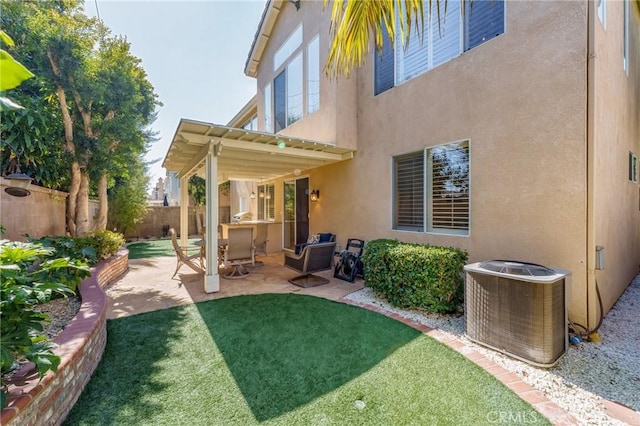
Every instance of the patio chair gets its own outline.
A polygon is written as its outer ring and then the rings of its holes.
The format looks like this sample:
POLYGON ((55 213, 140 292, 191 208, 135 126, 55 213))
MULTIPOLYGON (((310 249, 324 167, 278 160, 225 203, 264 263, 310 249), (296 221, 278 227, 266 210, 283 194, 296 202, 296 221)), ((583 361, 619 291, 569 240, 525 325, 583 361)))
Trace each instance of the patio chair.
POLYGON ((239 279, 244 277, 250 273, 243 265, 255 264, 255 253, 253 245, 253 227, 245 228, 230 228, 228 231, 228 240, 227 244, 221 251, 222 258, 225 266, 232 266, 233 270, 222 277, 229 279, 239 279))
POLYGON ((179 246, 175 230, 172 228, 168 230, 172 240, 172 244, 177 256, 177 264, 176 269, 172 277, 172 280, 178 272, 181 266, 185 265, 189 267, 193 270, 198 273, 204 273, 204 269, 193 261, 200 258, 201 254, 198 252, 192 255, 188 255, 187 248, 179 246))
MULTIPOLYGON (((266 223, 256 224, 256 236, 253 245, 254 246, 255 254, 260 253, 265 255, 267 254, 266 250, 267 242, 268 242, 267 235, 268 228, 266 223)), ((262 266, 264 263, 261 261, 255 260, 255 266, 262 266)))
POLYGON ((312 273, 331 269, 336 246, 336 242, 326 242, 307 245, 302 250, 300 254, 285 252, 284 265, 302 274, 287 281, 297 286, 305 288, 312 287, 328 283, 330 280, 314 275, 312 273))

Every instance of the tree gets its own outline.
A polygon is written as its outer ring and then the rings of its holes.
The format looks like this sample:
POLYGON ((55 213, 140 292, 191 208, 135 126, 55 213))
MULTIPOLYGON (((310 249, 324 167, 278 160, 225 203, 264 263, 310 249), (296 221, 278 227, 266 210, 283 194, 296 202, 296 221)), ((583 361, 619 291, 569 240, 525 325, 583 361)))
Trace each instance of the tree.
MULTIPOLYGON (((349 0, 345 2, 339 1, 333 1, 331 16, 331 34, 333 39, 325 68, 326 73, 333 78, 339 75, 348 76, 352 69, 363 64, 367 54, 371 38, 373 38, 377 51, 382 48, 386 31, 391 42, 399 35, 405 45, 409 41, 412 21, 421 33, 423 28, 423 0, 381 0, 373 1, 349 0), (398 17, 396 21, 396 10, 402 13, 397 13, 398 17)), ((440 8, 446 7, 446 0, 427 0, 427 8, 435 7, 439 16, 440 8)), ((329 0, 324 0, 324 7, 328 4, 329 0)))
POLYGON ((206 204, 206 180, 196 175, 194 175, 189 179, 188 184, 188 191, 189 195, 193 198, 195 206, 196 218, 196 222, 197 232, 200 236, 202 233, 202 220, 201 215, 203 212, 203 208, 206 204))
POLYGON ((97 229, 105 229, 107 222, 109 186, 114 184, 117 173, 126 173, 125 165, 134 156, 143 156, 153 139, 153 134, 146 129, 154 120, 156 106, 160 105, 139 59, 131 54, 129 44, 124 37, 111 36, 110 32, 98 19, 85 17, 79 0, 61 0, 53 2, 9 2, 3 9, 2 21, 19 30, 24 45, 37 69, 42 72, 58 102, 63 131, 61 140, 70 166, 68 183, 67 226, 70 233, 76 235, 89 231, 88 203, 90 190, 97 194, 100 201, 97 229))
POLYGON ((108 193, 110 202, 109 206, 108 225, 109 229, 125 234, 129 231, 135 228, 136 224, 143 219, 147 211, 147 197, 146 190, 149 180, 146 174, 146 166, 138 156, 137 160, 130 164, 128 169, 128 173, 122 173, 120 177, 115 178, 115 183, 108 193))

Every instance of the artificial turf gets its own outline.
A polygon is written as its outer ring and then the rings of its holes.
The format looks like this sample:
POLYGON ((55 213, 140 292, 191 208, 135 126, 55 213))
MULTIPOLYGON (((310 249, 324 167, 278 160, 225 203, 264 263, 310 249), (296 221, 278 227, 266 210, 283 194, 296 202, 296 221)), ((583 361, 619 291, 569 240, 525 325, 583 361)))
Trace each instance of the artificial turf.
MULTIPOLYGON (((136 259, 167 256, 175 256, 175 251, 174 251, 171 239, 157 239, 159 240, 154 240, 132 243, 127 246, 129 253, 129 259, 136 259)), ((189 253, 196 253, 200 248, 195 246, 194 243, 200 239, 198 238, 188 239, 189 249, 190 247, 189 253)))
POLYGON ((464 357, 444 345, 397 321, 367 310, 314 297, 291 294, 265 294, 221 299, 108 321, 108 344, 101 363, 66 421, 67 425, 222 425, 275 424, 298 425, 334 424, 339 425, 471 425, 494 424, 498 418, 510 418, 510 424, 549 424, 546 420, 501 383, 464 357))

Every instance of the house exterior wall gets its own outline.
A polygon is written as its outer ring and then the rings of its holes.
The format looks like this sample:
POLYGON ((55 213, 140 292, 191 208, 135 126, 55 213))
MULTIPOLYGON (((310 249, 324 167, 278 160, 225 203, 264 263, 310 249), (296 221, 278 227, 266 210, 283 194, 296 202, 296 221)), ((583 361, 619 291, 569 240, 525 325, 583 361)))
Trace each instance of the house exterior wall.
MULTIPOLYGON (((355 148, 357 135, 356 104, 357 87, 355 79, 327 80, 321 68, 320 75, 320 109, 310 114, 306 115, 306 92, 303 98, 304 112, 303 118, 287 127, 278 133, 322 142, 333 143, 340 147, 355 148)), ((273 69, 274 55, 302 21, 303 28, 303 40, 301 45, 291 56, 302 50, 306 51, 308 43, 320 33, 320 65, 324 64, 328 55, 329 43, 328 30, 330 22, 330 10, 323 10, 323 1, 303 1, 299 10, 291 3, 283 3, 259 66, 257 79, 259 130, 273 132, 273 129, 264 130, 264 94, 265 86, 270 83, 273 91, 273 80, 286 67, 287 61, 276 70, 273 69)), ((306 57, 303 53, 303 66, 306 86, 306 57)))
MULTIPOLYGON (((590 113, 594 155, 593 177, 594 229, 594 245, 604 246, 606 268, 594 272, 605 312, 609 310, 633 278, 640 270, 640 184, 630 181, 628 164, 629 151, 640 157, 640 13, 637 2, 629 0, 629 71, 627 76, 623 68, 623 14, 624 3, 620 1, 606 1, 606 30, 596 15, 591 24, 593 37, 592 44, 592 58, 593 101, 590 113)), ((598 310, 594 308, 591 314, 597 322, 598 310)), ((595 246, 590 246, 589 255, 595 256, 595 246)), ((595 291, 591 290, 593 302, 596 307, 595 291)))
MULTIPOLYGON (((507 1, 505 8, 505 33, 417 77, 374 97, 373 56, 348 79, 329 81, 321 74, 321 109, 284 129, 282 134, 330 142, 357 149, 355 159, 303 172, 311 188, 320 190, 321 201, 310 204, 310 233, 334 232, 343 248, 348 238, 395 238, 402 241, 459 247, 468 250, 471 262, 492 259, 517 259, 572 271, 568 313, 573 321, 592 327, 598 322, 595 283, 597 279, 606 313, 640 268, 640 186, 628 179, 628 152, 640 155, 640 13, 637 2, 630 2, 629 76, 622 71, 622 2, 607 2, 607 31, 600 27, 593 2, 546 1, 543 8, 537 1, 507 1), (394 156, 460 140, 470 141, 470 228, 467 237, 393 230, 392 162, 394 156), (594 271, 595 245, 605 246, 606 269, 594 271)), ((319 32, 322 65, 329 47, 329 12, 322 12, 321 2, 304 2, 298 12, 291 3, 283 6, 257 71, 259 126, 263 126, 264 88, 282 69, 273 71, 273 55, 300 22, 305 26, 302 47, 319 32)), ((276 220, 282 219, 282 181, 296 177, 292 175, 275 180, 276 220)))
POLYGON ((426 73, 377 96, 373 95, 373 67, 371 58, 358 73, 357 118, 358 150, 354 160, 310 171, 310 185, 321 190, 321 200, 311 206, 312 231, 326 229, 337 232, 339 243, 343 245, 350 236, 368 240, 387 237, 406 241, 458 247, 468 250, 471 262, 492 259, 517 259, 572 271, 571 317, 578 321, 585 320, 586 252, 586 107, 587 103, 586 48, 587 4, 583 2, 546 2, 543 9, 538 2, 507 2, 505 33, 426 73), (470 140, 470 173, 471 223, 468 237, 392 230, 392 156, 458 140, 470 140))

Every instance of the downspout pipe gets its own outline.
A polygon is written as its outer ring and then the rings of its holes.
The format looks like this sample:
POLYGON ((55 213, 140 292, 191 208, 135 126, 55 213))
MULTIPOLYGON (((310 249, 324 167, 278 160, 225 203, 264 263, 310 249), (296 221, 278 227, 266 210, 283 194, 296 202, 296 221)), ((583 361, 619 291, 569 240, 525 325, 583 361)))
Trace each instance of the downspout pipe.
POLYGON ((590 330, 594 328, 598 322, 598 308, 596 286, 596 275, 595 262, 596 253, 595 204, 595 181, 596 177, 595 170, 595 119, 596 115, 595 106, 596 81, 595 76, 596 71, 595 62, 596 57, 595 38, 596 10, 595 1, 587 1, 587 47, 586 70, 587 98, 586 121, 586 242, 587 281, 586 286, 586 327, 590 330))

